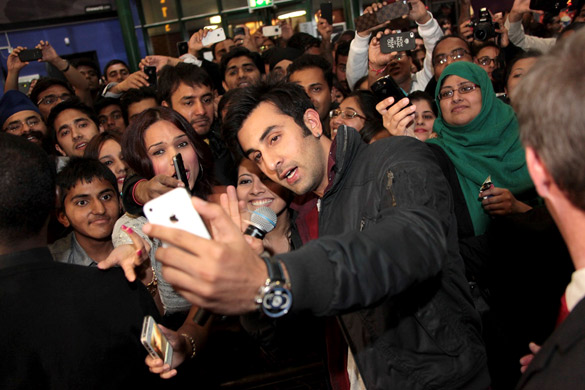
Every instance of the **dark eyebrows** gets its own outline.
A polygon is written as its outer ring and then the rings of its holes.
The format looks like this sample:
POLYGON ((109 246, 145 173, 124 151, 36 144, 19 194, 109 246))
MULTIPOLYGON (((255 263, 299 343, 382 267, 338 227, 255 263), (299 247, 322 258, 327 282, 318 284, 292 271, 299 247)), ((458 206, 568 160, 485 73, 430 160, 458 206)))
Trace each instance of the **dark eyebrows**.
MULTIPOLYGON (((261 135, 259 139, 260 143, 261 143, 265 140, 269 133, 271 133, 275 128, 280 127, 277 125, 272 125, 268 127, 267 127, 261 135)), ((249 156, 251 153, 255 151, 255 149, 251 148, 247 150, 244 153, 245 156, 249 156)))

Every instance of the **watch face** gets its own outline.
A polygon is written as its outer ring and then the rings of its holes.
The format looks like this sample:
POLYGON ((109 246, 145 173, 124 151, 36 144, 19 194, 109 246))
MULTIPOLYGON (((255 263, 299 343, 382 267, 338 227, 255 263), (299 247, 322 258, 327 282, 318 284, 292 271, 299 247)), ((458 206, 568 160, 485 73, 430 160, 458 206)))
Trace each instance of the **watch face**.
POLYGON ((270 286, 268 291, 264 296, 262 304, 263 312, 268 316, 274 318, 280 317, 286 314, 289 310, 292 304, 292 296, 291 292, 287 289, 283 287, 279 286, 270 286))

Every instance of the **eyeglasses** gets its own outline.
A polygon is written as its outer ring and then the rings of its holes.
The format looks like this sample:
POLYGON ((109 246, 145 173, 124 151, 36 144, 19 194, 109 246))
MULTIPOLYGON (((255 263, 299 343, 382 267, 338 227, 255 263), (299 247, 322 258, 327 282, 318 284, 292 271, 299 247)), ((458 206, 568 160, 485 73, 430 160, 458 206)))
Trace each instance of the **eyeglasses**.
POLYGON ((438 99, 440 100, 447 99, 453 97, 455 90, 456 90, 461 94, 465 94, 470 93, 476 89, 476 88, 480 88, 479 86, 473 83, 470 83, 461 85, 456 89, 448 89, 442 90, 439 92, 438 99))
POLYGON ((19 121, 12 122, 8 124, 8 126, 4 128, 4 132, 5 131, 9 133, 17 133, 23 130, 23 125, 26 124, 29 128, 33 128, 37 126, 41 123, 41 119, 37 117, 29 117, 31 118, 27 118, 24 122, 19 120, 19 121))
POLYGON ((464 49, 462 48, 458 48, 460 49, 456 49, 451 52, 447 54, 441 54, 436 56, 433 61, 435 65, 439 64, 440 65, 447 63, 449 57, 454 61, 458 60, 462 58, 466 55, 470 55, 470 53, 464 49))
POLYGON ((108 119, 112 119, 114 121, 119 120, 123 118, 122 113, 119 111, 115 111, 108 115, 101 115, 98 117, 98 121, 100 125, 104 126, 108 123, 108 119))
POLYGON ((37 103, 37 105, 42 105, 40 104, 46 105, 50 105, 54 104, 57 100, 62 101, 68 100, 72 97, 70 93, 65 93, 58 96, 59 95, 48 95, 40 99, 37 103))
POLYGON ((336 110, 331 110, 329 114, 330 118, 333 118, 341 115, 342 119, 352 119, 356 117, 366 120, 366 118, 365 117, 360 115, 355 111, 351 109, 339 110, 341 109, 334 109, 336 110))
POLYGON ((389 62, 396 61, 401 61, 407 57, 407 54, 403 52, 400 52, 390 58, 389 62))
POLYGON ((491 58, 487 56, 483 56, 485 57, 478 58, 478 60, 479 64, 483 66, 489 66, 493 61, 494 65, 497 65, 497 58, 491 58))

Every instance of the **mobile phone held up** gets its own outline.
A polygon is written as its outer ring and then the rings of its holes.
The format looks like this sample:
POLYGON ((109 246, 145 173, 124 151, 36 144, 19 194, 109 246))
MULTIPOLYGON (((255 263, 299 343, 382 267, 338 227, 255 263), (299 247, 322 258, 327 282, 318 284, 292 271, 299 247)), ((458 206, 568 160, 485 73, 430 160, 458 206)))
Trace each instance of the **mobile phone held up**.
POLYGON ((411 6, 407 0, 398 0, 395 2, 387 5, 372 14, 364 14, 356 18, 355 21, 356 31, 365 31, 383 23, 396 19, 400 19, 411 11, 411 6))
MULTIPOLYGON (((371 89, 375 96, 378 102, 379 102, 391 96, 394 98, 394 104, 400 100, 407 96, 404 92, 392 78, 392 77, 388 75, 381 78, 372 84, 371 89)), ((406 107, 410 106, 412 104, 410 102, 406 107)))
POLYGON ((201 43, 206 47, 219 42, 226 40, 226 36, 223 28, 217 28, 217 29, 209 31, 208 32, 206 36, 202 38, 201 43))
POLYGON ((156 67, 154 66, 144 66, 144 72, 147 76, 149 85, 156 88, 157 84, 156 67))
MULTIPOLYGON (((208 231, 199 214, 193 207, 190 196, 184 188, 176 188, 146 203, 143 207, 144 213, 150 223, 183 230, 195 235, 208 239, 212 239, 208 231)), ((168 247, 167 243, 163 242, 163 247, 168 247)))
POLYGON ((188 53, 188 41, 179 41, 181 42, 177 42, 177 49, 178 55, 179 57, 187 53, 188 53))
POLYGON ((333 16, 332 12, 333 12, 332 8, 332 4, 329 2, 327 3, 322 3, 320 4, 321 18, 325 19, 330 24, 328 25, 333 25, 333 16))
POLYGON ((155 321, 152 316, 146 316, 144 318, 141 336, 141 341, 151 357, 163 360, 164 364, 168 364, 170 366, 172 363, 173 349, 171 345, 160 329, 158 325, 155 321))
POLYGON ((381 52, 386 54, 399 51, 408 51, 412 50, 416 47, 415 34, 412 32, 402 32, 400 33, 384 35, 380 40, 380 48, 381 52))
POLYGON ((19 52, 18 56, 21 62, 27 62, 36 61, 40 59, 42 59, 42 51, 39 49, 26 49, 19 52))
POLYGON ((262 27, 262 34, 267 37, 276 36, 280 36, 282 33, 280 26, 266 26, 262 27))

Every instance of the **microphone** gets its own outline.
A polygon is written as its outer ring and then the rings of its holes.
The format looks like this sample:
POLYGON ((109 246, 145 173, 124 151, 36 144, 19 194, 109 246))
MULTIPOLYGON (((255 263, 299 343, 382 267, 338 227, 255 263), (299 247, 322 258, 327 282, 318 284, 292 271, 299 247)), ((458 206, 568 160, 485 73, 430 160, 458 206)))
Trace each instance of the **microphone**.
POLYGON ((256 238, 263 239, 265 235, 274 229, 276 225, 277 219, 276 213, 268 207, 261 207, 251 212, 251 219, 250 223, 246 229, 244 233, 245 234, 256 238))
MULTIPOLYGON (((260 239, 264 238, 266 234, 273 230, 276 226, 277 220, 277 216, 275 212, 268 207, 261 207, 251 212, 251 219, 250 223, 243 234, 260 239)), ((211 315, 211 312, 201 307, 194 316, 193 321, 201 326, 205 326, 211 315)))

